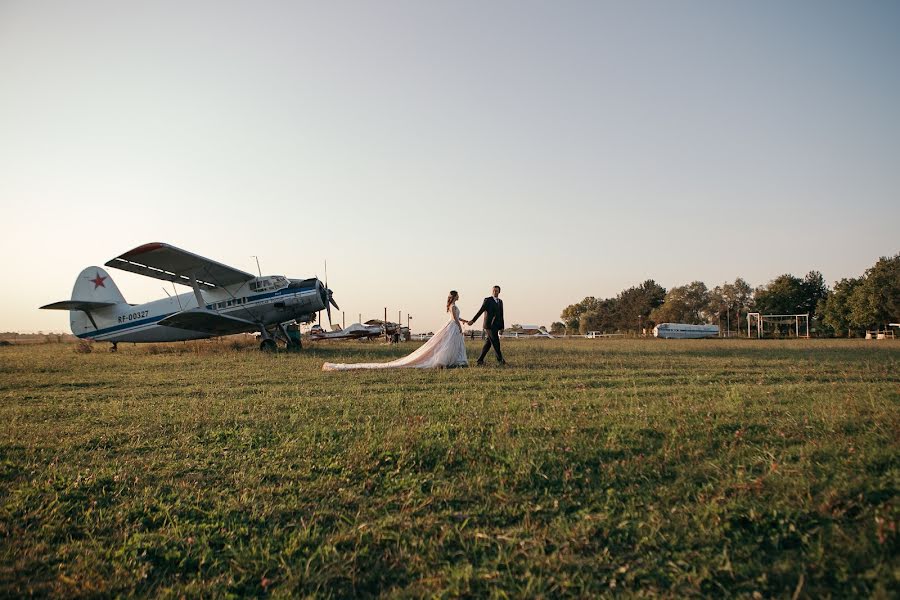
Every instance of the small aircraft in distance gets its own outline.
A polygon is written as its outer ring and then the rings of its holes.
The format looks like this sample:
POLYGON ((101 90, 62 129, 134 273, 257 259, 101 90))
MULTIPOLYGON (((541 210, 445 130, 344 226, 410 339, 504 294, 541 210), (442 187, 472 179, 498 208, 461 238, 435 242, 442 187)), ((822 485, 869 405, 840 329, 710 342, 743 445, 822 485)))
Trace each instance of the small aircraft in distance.
POLYGON ((501 337, 508 338, 546 338, 553 339, 553 336, 546 331, 544 327, 536 325, 521 325, 520 329, 512 330, 505 330, 501 337))
POLYGON ((329 332, 318 326, 313 326, 309 333, 310 341, 331 340, 364 339, 371 339, 384 336, 385 332, 382 326, 378 325, 367 325, 355 323, 345 328, 335 325, 333 327, 333 331, 329 332))
POLYGON ((251 332, 261 333, 260 349, 269 351, 277 349, 276 339, 281 338, 288 347, 298 347, 284 327, 295 322, 312 322, 320 310, 326 310, 330 323, 332 306, 339 308, 326 284, 317 278, 291 279, 281 275, 257 276, 164 243, 148 243, 133 249, 107 262, 106 266, 192 287, 192 291, 137 305, 127 303, 112 279, 103 268, 93 266, 85 269, 77 277, 70 300, 44 305, 42 309, 69 310, 72 333, 80 339, 111 342, 111 351, 116 351, 118 342, 171 342, 251 332))
POLYGON ((383 337, 398 339, 396 336, 409 339, 409 329, 398 324, 389 322, 385 323, 380 320, 374 319, 363 323, 355 323, 343 329, 338 325, 333 325, 331 333, 318 326, 314 326, 309 330, 310 341, 333 340, 373 339, 383 337))

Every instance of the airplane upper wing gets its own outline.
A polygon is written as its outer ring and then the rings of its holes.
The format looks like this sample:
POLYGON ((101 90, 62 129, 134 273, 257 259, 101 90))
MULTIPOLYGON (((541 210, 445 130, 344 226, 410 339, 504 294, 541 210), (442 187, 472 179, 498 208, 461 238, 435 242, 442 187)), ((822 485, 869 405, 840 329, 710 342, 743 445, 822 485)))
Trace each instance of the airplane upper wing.
POLYGON ((107 262, 106 266, 112 267, 163 280, 179 283, 190 286, 192 275, 197 281, 200 288, 207 289, 231 285, 251 280, 255 277, 251 274, 164 243, 148 243, 133 249, 107 262))
POLYGON ((227 335, 258 330, 259 325, 251 321, 219 314, 205 309, 192 309, 174 314, 159 321, 159 325, 207 333, 211 335, 227 335))

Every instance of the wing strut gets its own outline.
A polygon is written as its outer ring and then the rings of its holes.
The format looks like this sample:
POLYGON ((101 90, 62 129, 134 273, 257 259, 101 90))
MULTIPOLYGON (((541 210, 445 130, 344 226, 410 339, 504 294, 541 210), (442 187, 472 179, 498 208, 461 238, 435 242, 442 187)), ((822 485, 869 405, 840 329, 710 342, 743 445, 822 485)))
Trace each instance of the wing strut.
POLYGON ((94 319, 90 310, 88 309, 84 309, 83 311, 87 316, 94 327, 96 331, 97 330, 99 329, 94 319))
POLYGON ((205 302, 202 296, 200 289, 199 284, 194 274, 190 274, 190 282, 193 289, 198 306, 198 308, 205 308, 205 302))

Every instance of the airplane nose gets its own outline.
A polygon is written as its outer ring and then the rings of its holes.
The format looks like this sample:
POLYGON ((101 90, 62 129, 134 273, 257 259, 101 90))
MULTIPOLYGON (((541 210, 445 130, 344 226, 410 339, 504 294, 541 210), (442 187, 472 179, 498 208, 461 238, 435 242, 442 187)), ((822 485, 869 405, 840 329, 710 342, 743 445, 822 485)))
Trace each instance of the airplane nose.
POLYGON ((330 325, 331 323, 331 306, 334 306, 336 309, 341 310, 333 298, 333 292, 329 289, 319 280, 317 280, 317 285, 320 297, 327 314, 330 325))
POLYGON ((323 307, 328 307, 328 291, 324 284, 320 280, 316 280, 316 285, 323 307))

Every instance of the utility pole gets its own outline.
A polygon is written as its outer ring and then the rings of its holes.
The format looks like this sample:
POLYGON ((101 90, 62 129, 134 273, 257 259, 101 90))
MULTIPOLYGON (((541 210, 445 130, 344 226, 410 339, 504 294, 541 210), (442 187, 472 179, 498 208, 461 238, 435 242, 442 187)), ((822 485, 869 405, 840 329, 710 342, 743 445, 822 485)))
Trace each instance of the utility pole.
POLYGON ((342 329, 345 329, 346 327, 345 317, 345 313, 346 312, 342 311, 342 329))

